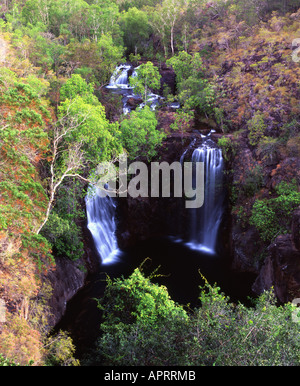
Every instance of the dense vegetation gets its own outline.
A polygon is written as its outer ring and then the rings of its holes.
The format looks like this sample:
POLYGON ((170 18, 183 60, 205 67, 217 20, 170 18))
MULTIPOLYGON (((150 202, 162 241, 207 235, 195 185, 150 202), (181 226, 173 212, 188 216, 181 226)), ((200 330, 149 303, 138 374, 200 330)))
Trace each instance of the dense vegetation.
MULTIPOLYGON (((291 215, 300 204, 299 189, 300 118, 299 101, 299 63, 292 60, 292 40, 299 37, 300 4, 298 0, 187 0, 3 0, 0 5, 0 294, 6 305, 6 323, 0 322, 0 364, 77 365, 73 343, 64 331, 49 336, 51 310, 48 305, 52 290, 46 278, 58 258, 85 261, 82 227, 85 217, 82 204, 89 176, 100 161, 110 161, 123 151, 127 151, 132 159, 139 157, 152 159, 167 133, 178 130, 184 133, 193 122, 216 128, 223 137, 219 139, 228 167, 231 210, 243 230, 252 225, 258 233, 257 259, 278 234, 291 232, 291 215), (119 96, 105 93, 105 88, 116 65, 126 61, 142 65, 133 83, 144 101, 150 89, 160 89, 160 72, 165 62, 176 74, 176 93, 163 85, 163 94, 167 101, 178 100, 182 106, 172 117, 172 125, 164 130, 159 119, 169 112, 162 109, 154 112, 148 107, 123 117, 119 96), (250 149, 251 157, 238 164, 243 145, 250 149)), ((137 270, 130 278, 108 283, 103 335, 98 347, 103 359, 115 364, 260 364, 299 365, 299 330, 290 322, 291 306, 276 307, 271 293, 263 294, 254 307, 232 306, 217 288, 206 285, 207 292, 201 291, 202 307, 190 313, 169 299, 165 289, 155 286, 137 270), (133 286, 139 291, 135 295, 127 289, 133 286), (165 350, 171 363, 165 363, 165 350), (115 313, 117 306, 122 308, 119 315, 115 313), (143 340, 144 348, 139 344, 137 337, 143 340), (125 301, 131 308, 124 308, 125 301), (127 295, 120 293, 122 287, 127 295)))
POLYGON ((137 268, 127 279, 121 278, 113 281, 109 279, 105 295, 99 306, 104 309, 104 320, 101 326, 104 334, 98 342, 98 354, 106 365, 171 366, 205 365, 240 366, 281 365, 296 366, 300 363, 299 338, 300 325, 293 321, 292 315, 298 311, 291 305, 276 306, 274 296, 271 291, 263 293, 250 308, 241 304, 233 305, 216 285, 212 287, 204 278, 204 285, 199 288, 201 307, 188 312, 180 305, 171 300, 166 288, 154 283, 137 268))

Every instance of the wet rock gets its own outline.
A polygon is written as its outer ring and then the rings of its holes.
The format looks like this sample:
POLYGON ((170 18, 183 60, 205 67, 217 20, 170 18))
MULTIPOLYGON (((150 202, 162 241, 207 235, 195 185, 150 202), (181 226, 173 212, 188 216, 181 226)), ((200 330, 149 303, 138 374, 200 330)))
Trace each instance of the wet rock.
POLYGON ((143 102, 142 99, 133 97, 129 97, 127 100, 127 106, 128 104, 131 108, 135 108, 143 102))
POLYGON ((64 314, 66 309, 67 302, 77 293, 79 289, 83 287, 86 275, 84 271, 80 267, 80 261, 74 262, 66 258, 56 258, 56 266, 54 270, 48 273, 46 281, 51 284, 52 288, 52 295, 49 301, 49 305, 51 309, 51 317, 49 321, 49 325, 53 326, 58 323, 61 318, 64 314))
POLYGON ((280 302, 284 303, 290 301, 295 298, 300 297, 300 251, 295 246, 292 235, 287 234, 278 236, 268 249, 268 255, 252 288, 255 293, 259 294, 273 287, 276 296, 280 302))
POLYGON ((233 253, 232 268, 240 272, 245 272, 258 273, 258 263, 253 257, 257 255, 259 251, 259 246, 258 248, 257 242, 259 235, 254 227, 250 227, 244 231, 236 222, 232 230, 232 249, 233 253))

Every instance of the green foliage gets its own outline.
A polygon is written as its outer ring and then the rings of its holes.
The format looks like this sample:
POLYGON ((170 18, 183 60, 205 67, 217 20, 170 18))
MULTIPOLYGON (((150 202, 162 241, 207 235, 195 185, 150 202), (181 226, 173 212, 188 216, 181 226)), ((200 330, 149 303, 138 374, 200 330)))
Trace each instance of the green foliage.
POLYGON ((204 278, 204 284, 200 288, 200 296, 201 306, 189 314, 170 299, 165 287, 151 283, 137 268, 128 279, 120 278, 113 281, 108 278, 107 287, 104 298, 99 305, 104 312, 104 321, 101 326, 103 334, 98 342, 97 349, 104 360, 104 364, 113 365, 149 365, 238 366, 300 365, 300 325, 292 320, 293 305, 277 306, 272 290, 263 292, 252 307, 230 303, 229 298, 224 295, 216 285, 212 286, 204 278))
POLYGON ((79 361, 74 356, 76 349, 74 345, 71 337, 65 332, 60 330, 57 334, 49 337, 47 343, 47 357, 45 362, 46 366, 78 366, 80 365, 79 361))
POLYGON ((74 179, 66 182, 59 189, 56 199, 55 205, 51 213, 47 222, 42 230, 42 234, 51 244, 53 252, 55 256, 64 257, 74 260, 81 258, 84 254, 84 249, 82 231, 80 225, 85 218, 85 213, 82 208, 81 198, 83 187, 79 181, 74 179))
POLYGON ((270 204, 269 200, 256 200, 253 206, 252 211, 252 215, 250 219, 250 224, 253 224, 257 228, 260 233, 261 238, 265 241, 269 241, 273 239, 277 235, 279 234, 280 230, 280 226, 276 217, 276 214, 273 208, 270 204))
POLYGON ((93 86, 89 84, 78 74, 71 77, 61 89, 62 98, 66 98, 59 107, 59 117, 68 125, 75 124, 77 130, 72 130, 64 138, 67 143, 83 143, 82 149, 85 151, 85 160, 90 163, 92 167, 96 167, 100 161, 108 160, 113 156, 122 152, 122 148, 117 139, 119 135, 119 128, 117 123, 110 123, 106 118, 104 107, 92 93, 93 86), (67 98, 69 95, 72 99, 67 98))
POLYGON ((153 65, 153 63, 148 61, 148 62, 139 66, 136 70, 137 75, 134 77, 130 77, 130 84, 134 89, 135 93, 140 95, 143 99, 144 103, 146 103, 149 94, 151 90, 155 90, 160 88, 160 80, 161 76, 160 75, 157 67, 153 65))
POLYGON ((60 89, 60 94, 62 103, 65 99, 71 100, 75 99, 77 96, 81 96, 84 101, 91 104, 97 104, 97 98, 93 94, 94 88, 92 83, 88 84, 85 79, 83 79, 81 75, 77 74, 73 74, 60 89))
POLYGON ((197 109, 203 114, 211 115, 214 114, 214 108, 216 96, 215 87, 205 78, 203 61, 198 53, 191 55, 184 51, 182 51, 167 61, 167 65, 172 66, 176 75, 176 81, 178 92, 178 98, 180 102, 188 110, 197 109))
MULTIPOLYGON (((145 277, 139 269, 135 269, 128 279, 120 278, 113 281, 108 279, 104 297, 99 305, 104 311, 104 321, 101 325, 103 335, 98 344, 99 353, 103 356, 105 364, 114 365, 174 365, 180 362, 180 356, 185 350, 183 338, 187 325, 188 317, 183 308, 171 300, 166 288, 152 283, 149 278, 145 277)), ((182 361, 184 362, 184 355, 182 361)))
POLYGON ((52 246, 52 250, 55 256, 59 257, 69 257, 72 261, 82 257, 84 252, 82 238, 80 230, 76 225, 74 221, 69 220, 59 217, 56 213, 52 213, 43 229, 42 234, 50 241, 52 246))
POLYGON ((100 38, 97 43, 97 49, 100 61, 100 63, 96 73, 97 79, 100 79, 100 84, 108 83, 109 79, 115 68, 118 63, 122 63, 124 61, 123 56, 124 51, 124 47, 120 44, 115 43, 111 34, 102 34, 100 38))
POLYGON ((218 287, 206 285, 205 291, 201 293, 202 306, 198 310, 193 320, 194 326, 194 345, 191 349, 191 355, 193 359, 192 365, 250 366, 298 365, 300 360, 299 353, 299 325, 292 321, 292 306, 288 304, 282 307, 275 306, 275 298, 272 291, 265 291, 256 301, 254 307, 246 307, 240 303, 234 307, 220 291, 218 287))
POLYGON ((143 46, 149 37, 150 29, 147 13, 142 10, 137 9, 136 7, 132 7, 126 12, 122 14, 120 21, 121 28, 124 33, 124 42, 126 47, 129 52, 134 52, 136 55, 138 51, 143 51, 143 46))
POLYGON ((158 123, 154 112, 146 105, 143 109, 132 111, 129 118, 125 118, 121 123, 120 129, 121 131, 121 140, 124 147, 127 151, 130 159, 134 159, 139 156, 145 157, 149 160, 156 155, 156 149, 162 142, 165 137, 164 133, 156 129, 158 123))
POLYGON ((46 95, 48 91, 50 86, 49 82, 44 79, 41 79, 37 77, 34 75, 29 75, 26 79, 25 77, 24 82, 29 84, 39 97, 44 96, 46 95))
POLYGON ((261 200, 256 200, 252 209, 252 215, 249 222, 256 227, 260 233, 261 238, 265 241, 270 241, 276 237, 279 234, 287 233, 290 229, 291 225, 291 214, 300 204, 300 192, 298 192, 296 183, 289 184, 283 181, 277 186, 276 191, 278 196, 274 198, 261 200))
POLYGON ((263 138, 266 127, 264 120, 263 114, 258 112, 248 121, 249 135, 248 134, 249 142, 252 146, 253 146, 257 145, 262 138, 263 138))
POLYGON ((1 85, 5 85, 7 87, 12 85, 17 82, 17 77, 15 73, 8 68, 4 67, 0 67, 0 83, 1 85))
POLYGON ((224 158, 227 162, 229 161, 235 156, 236 152, 236 147, 232 140, 228 137, 222 136, 224 137, 219 138, 218 141, 218 145, 222 150, 222 154, 224 158))
POLYGON ((2 366, 6 367, 7 366, 16 367, 14 366, 19 366, 19 364, 15 363, 15 361, 4 357, 1 353, 0 356, 0 367, 2 366))

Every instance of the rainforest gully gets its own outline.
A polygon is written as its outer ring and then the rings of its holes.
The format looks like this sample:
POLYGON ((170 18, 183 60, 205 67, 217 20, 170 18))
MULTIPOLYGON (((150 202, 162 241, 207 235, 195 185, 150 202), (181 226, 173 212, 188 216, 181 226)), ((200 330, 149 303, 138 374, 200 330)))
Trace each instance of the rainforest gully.
POLYGON ((98 366, 103 381, 116 380, 140 383, 150 380, 194 380, 203 366, 300 366, 300 50, 300 0, 0 0, 0 366, 98 366), (125 372, 123 366, 133 369, 125 372))

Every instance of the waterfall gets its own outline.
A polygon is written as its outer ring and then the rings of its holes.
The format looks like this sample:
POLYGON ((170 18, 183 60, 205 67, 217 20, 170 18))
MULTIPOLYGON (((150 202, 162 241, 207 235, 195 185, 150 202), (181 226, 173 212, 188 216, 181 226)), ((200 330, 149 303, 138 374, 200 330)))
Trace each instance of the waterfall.
POLYGON ((111 77, 109 85, 107 87, 112 89, 119 88, 123 88, 127 89, 130 88, 128 81, 128 73, 131 68, 133 68, 129 65, 122 64, 117 67, 111 77))
POLYGON ((105 197, 101 196, 99 189, 90 187, 85 200, 86 204, 88 227, 92 235, 96 249, 102 261, 102 264, 109 264, 114 263, 117 259, 119 252, 117 241, 115 233, 116 228, 115 219, 115 212, 116 206, 113 198, 106 196, 105 197))
POLYGON ((200 250, 207 253, 216 254, 216 246, 219 228, 223 214, 223 200, 224 196, 223 191, 223 159, 221 149, 217 148, 213 141, 207 138, 199 148, 195 149, 192 155, 192 162, 204 162, 205 177, 204 196, 204 203, 202 207, 197 209, 190 209, 190 232, 189 241, 187 244, 190 248, 200 250))
MULTIPOLYGON (((132 109, 132 105, 128 104, 128 99, 140 99, 140 96, 135 94, 133 89, 130 85, 129 81, 129 77, 133 77, 137 76, 137 71, 136 71, 139 67, 134 68, 130 65, 126 64, 122 64, 117 66, 112 75, 110 79, 110 84, 106 87, 113 92, 123 95, 123 115, 129 114, 132 109)), ((155 110, 157 105, 159 104, 162 97, 158 95, 153 93, 149 93, 147 97, 147 103, 153 111, 155 110)), ((145 105, 145 103, 141 103, 138 107, 143 108, 145 105)))

